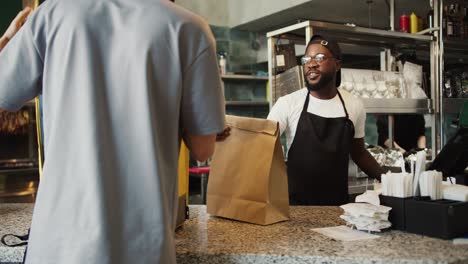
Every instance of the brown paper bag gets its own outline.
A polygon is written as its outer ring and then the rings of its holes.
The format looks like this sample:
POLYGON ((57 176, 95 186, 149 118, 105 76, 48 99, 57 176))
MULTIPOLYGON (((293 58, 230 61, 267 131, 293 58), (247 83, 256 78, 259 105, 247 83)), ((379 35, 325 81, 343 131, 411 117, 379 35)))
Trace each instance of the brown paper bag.
POLYGON ((222 142, 217 142, 211 165, 207 193, 207 212, 212 215, 263 225, 271 224, 289 219, 289 208, 287 174, 279 136, 279 130, 277 122, 261 119, 231 116, 226 116, 226 123, 231 129, 231 135, 222 142))

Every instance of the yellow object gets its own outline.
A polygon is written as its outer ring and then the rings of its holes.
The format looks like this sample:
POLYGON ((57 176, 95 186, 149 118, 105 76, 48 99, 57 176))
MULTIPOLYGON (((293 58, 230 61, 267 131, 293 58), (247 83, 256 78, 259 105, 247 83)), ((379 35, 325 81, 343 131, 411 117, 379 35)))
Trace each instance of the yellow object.
POLYGON ((417 33, 418 31, 418 18, 417 16, 413 11, 410 16, 410 33, 417 33))
POLYGON ((189 170, 188 172, 189 166, 189 153, 188 149, 183 141, 182 141, 181 145, 180 150, 178 165, 178 196, 180 197, 185 195, 186 199, 186 203, 188 206, 188 188, 189 170))
POLYGON ((37 133, 38 153, 38 157, 39 175, 39 179, 43 178, 42 177, 43 159, 44 150, 43 149, 43 137, 41 128, 41 124, 40 107, 40 103, 39 96, 35 98, 36 128, 37 133))

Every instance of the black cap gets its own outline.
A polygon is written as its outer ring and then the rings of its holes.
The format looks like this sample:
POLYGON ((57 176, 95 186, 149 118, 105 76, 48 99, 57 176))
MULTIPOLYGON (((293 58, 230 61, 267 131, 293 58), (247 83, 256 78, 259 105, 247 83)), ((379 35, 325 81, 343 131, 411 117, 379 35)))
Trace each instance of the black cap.
MULTIPOLYGON (((321 35, 313 35, 307 45, 307 49, 311 44, 319 44, 327 48, 334 56, 337 60, 341 60, 342 59, 342 55, 341 50, 337 42, 331 39, 329 39, 321 35)), ((341 69, 337 72, 336 77, 336 87, 339 87, 341 83, 341 69)))

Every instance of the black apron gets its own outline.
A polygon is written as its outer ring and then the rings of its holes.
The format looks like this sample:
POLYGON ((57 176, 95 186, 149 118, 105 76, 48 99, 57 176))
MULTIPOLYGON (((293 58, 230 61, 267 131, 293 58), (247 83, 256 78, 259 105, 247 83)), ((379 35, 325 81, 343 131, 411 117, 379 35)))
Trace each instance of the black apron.
POLYGON ((348 202, 348 164, 351 145, 354 135, 354 126, 349 116, 343 100, 339 92, 338 93, 346 115, 345 117, 331 118, 326 118, 307 112, 309 101, 309 91, 306 98, 298 123, 294 139, 289 150, 287 166, 288 178, 289 199, 291 205, 340 205, 348 202))

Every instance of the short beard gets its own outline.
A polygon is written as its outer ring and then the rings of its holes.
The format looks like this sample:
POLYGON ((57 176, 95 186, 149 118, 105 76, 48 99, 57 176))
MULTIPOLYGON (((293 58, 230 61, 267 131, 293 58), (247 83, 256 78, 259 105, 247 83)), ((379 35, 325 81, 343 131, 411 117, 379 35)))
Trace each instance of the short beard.
POLYGON ((308 90, 311 91, 318 91, 329 86, 332 81, 333 83, 334 79, 334 77, 333 79, 335 73, 332 72, 327 74, 321 73, 321 77, 318 83, 314 84, 310 84, 307 80, 307 78, 306 74, 304 74, 305 84, 308 90))

